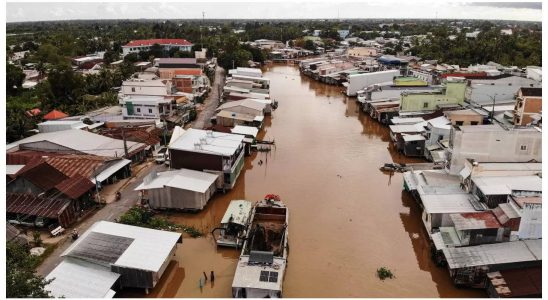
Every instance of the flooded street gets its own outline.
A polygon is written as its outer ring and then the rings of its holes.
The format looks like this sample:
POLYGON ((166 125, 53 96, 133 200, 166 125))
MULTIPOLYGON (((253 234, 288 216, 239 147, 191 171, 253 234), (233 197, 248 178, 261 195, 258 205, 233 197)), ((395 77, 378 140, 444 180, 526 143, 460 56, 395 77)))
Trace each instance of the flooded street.
MULTIPOLYGON (((271 79, 271 97, 279 102, 279 106, 259 135, 260 139, 275 140, 276 147, 271 153, 255 153, 249 157, 234 189, 226 194, 220 194, 211 199, 204 211, 196 214, 171 213, 170 219, 178 223, 192 225, 205 232, 209 232, 218 225, 230 201, 234 199, 258 200, 268 193, 279 194, 289 209, 289 242, 290 248, 287 273, 284 282, 284 297, 484 297, 484 291, 456 289, 450 281, 447 268, 437 268, 430 259, 430 252, 420 218, 420 210, 412 198, 403 192, 403 174, 385 175, 378 169, 386 162, 412 162, 390 149, 388 128, 383 127, 360 112, 354 98, 348 99, 341 93, 341 87, 328 86, 300 75, 297 67, 281 65, 266 67, 264 76, 271 79), (381 281, 376 276, 376 269, 383 266, 392 270, 397 278, 381 281)), ((239 252, 232 249, 217 250, 211 237, 197 239, 187 238, 178 249, 176 262, 172 262, 158 286, 147 296, 154 297, 231 297, 231 284, 239 252), (215 271, 215 283, 200 288, 199 279, 204 271, 209 275, 210 270, 215 271)), ((125 291, 119 294, 123 297, 141 296, 142 292, 125 291)))

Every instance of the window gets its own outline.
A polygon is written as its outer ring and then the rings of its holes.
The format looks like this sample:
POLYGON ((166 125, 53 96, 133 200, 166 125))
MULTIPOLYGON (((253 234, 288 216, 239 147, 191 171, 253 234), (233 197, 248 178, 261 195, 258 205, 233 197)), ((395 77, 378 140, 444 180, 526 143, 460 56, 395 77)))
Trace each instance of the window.
POLYGON ((527 146, 525 145, 521 145, 520 150, 525 151, 527 150, 527 146))
POLYGON ((139 114, 141 111, 141 109, 140 108, 136 108, 136 110, 139 114))
POLYGON ((135 87, 133 87, 131 88, 132 92, 135 92, 135 87))
POLYGON ((163 113, 163 106, 159 106, 159 113, 163 113))
POLYGON ((439 141, 443 140, 444 136, 443 135, 439 135, 438 137, 438 141, 439 141))
POLYGON ((429 106, 428 102, 424 102, 426 103, 423 103, 423 108, 428 108, 428 104, 429 106))
POLYGON ((478 121, 471 121, 471 125, 478 125, 478 121))
POLYGON ((465 123, 462 121, 456 121, 456 125, 459 126, 461 126, 465 123))
POLYGON ((150 107, 148 110, 151 115, 152 113, 152 109, 150 107))

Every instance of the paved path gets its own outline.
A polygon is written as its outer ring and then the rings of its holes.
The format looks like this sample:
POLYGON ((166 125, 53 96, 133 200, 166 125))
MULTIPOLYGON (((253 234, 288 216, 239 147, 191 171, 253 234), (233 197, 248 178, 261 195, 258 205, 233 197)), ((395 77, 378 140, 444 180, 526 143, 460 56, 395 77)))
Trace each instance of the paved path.
POLYGON ((224 69, 218 66, 217 67, 215 73, 215 80, 212 87, 211 86, 211 91, 207 98, 204 102, 204 107, 202 111, 198 114, 196 119, 192 123, 192 128, 201 129, 208 127, 212 125, 210 121, 211 117, 215 116, 215 111, 219 104, 220 100, 220 92, 225 79, 224 69))
MULTIPOLYGON (((154 170, 166 170, 167 167, 163 165, 158 165, 151 161, 137 167, 137 174, 130 178, 120 191, 122 195, 121 200, 108 204, 73 227, 77 228, 80 234, 84 233, 91 225, 100 220, 114 221, 116 219, 139 201, 139 196, 138 192, 133 190, 142 182, 142 178, 154 170)), ((65 234, 65 238, 60 241, 56 249, 43 262, 37 269, 37 273, 40 275, 45 276, 55 268, 62 260, 60 256, 71 244, 70 233, 73 229, 69 229, 65 234)))

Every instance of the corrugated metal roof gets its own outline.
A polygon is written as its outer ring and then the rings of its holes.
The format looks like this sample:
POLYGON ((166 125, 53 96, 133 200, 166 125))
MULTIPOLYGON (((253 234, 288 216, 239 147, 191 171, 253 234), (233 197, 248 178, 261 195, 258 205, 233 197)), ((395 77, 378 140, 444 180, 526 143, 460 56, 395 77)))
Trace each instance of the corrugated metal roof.
POLYGON ((492 284, 495 288, 500 287, 504 287, 504 290, 509 292, 508 297, 536 297, 542 294, 542 267, 535 267, 531 268, 524 268, 507 270, 503 270, 496 272, 488 273, 487 275, 490 279, 492 284))
MULTIPOLYGON (((44 141, 59 145, 66 148, 84 153, 108 157, 122 157, 124 154, 124 146, 122 140, 114 139, 83 130, 75 129, 61 131, 44 133, 37 134, 7 145, 5 150, 9 150, 21 145, 44 141)), ((143 144, 129 141, 127 142, 128 152, 133 153, 142 150, 147 146, 143 144)), ((57 151, 62 153, 63 151, 57 151)))
POLYGON ((135 190, 144 190, 170 187, 197 192, 204 193, 214 184, 219 175, 187 169, 180 169, 178 170, 168 171, 155 174, 153 173, 149 174, 144 180, 142 184, 138 186, 135 190))
POLYGON ((455 229, 460 231, 464 230, 481 229, 496 228, 500 228, 501 225, 494 214, 490 211, 485 211, 483 212, 469 213, 451 214, 450 217, 454 225, 455 229))
POLYGON ((72 177, 65 180, 55 186, 55 188, 61 192, 65 195, 74 200, 77 199, 95 187, 95 184, 87 178, 77 174, 72 177))
POLYGON ((542 179, 538 176, 472 176, 472 180, 477 187, 486 195, 509 195, 513 191, 535 191, 539 192, 542 191, 542 179))
POLYGON ((71 257, 78 258, 83 260, 108 266, 115 263, 131 244, 135 239, 125 237, 96 232, 92 232, 87 235, 85 239, 65 255, 71 257))
POLYGON ((428 213, 433 214, 446 213, 444 214, 457 213, 462 213, 475 212, 477 211, 474 207, 469 200, 470 194, 420 194, 421 200, 424 206, 424 210, 428 213))
POLYGON ((244 136, 235 134, 215 132, 208 132, 208 131, 190 128, 183 133, 180 137, 169 146, 170 149, 181 150, 206 153, 229 156, 234 154, 241 145, 244 138, 244 136), (200 143, 201 140, 206 142, 198 146, 194 145, 200 143))
POLYGON ((455 269, 468 267, 489 266, 512 263, 540 261, 542 257, 537 257, 535 252, 541 247, 542 240, 531 240, 527 241, 518 241, 501 243, 489 244, 475 246, 452 248, 446 248, 442 250, 446 259, 450 269, 455 269), (532 251, 531 248, 536 250, 532 251))
POLYGON ((77 259, 65 258, 55 269, 46 276, 46 280, 55 279, 44 288, 51 292, 54 297, 77 298, 111 298, 115 294, 111 289, 120 276, 119 274, 111 272, 109 268, 77 259))
POLYGON ((102 170, 97 176, 91 179, 91 180, 94 184, 96 180, 100 182, 104 181, 105 180, 113 174, 127 165, 131 163, 131 161, 127 159, 119 159, 121 160, 111 161, 111 162, 106 169, 102 170))
POLYGON ((254 137, 254 139, 257 135, 259 131, 259 129, 255 127, 249 126, 236 125, 231 131, 235 134, 248 135, 250 135, 254 137))
POLYGON ((21 177, 29 181, 44 191, 48 191, 56 186, 56 185, 69 178, 69 177, 65 175, 54 167, 50 165, 43 159, 38 158, 30 162, 17 173, 16 176, 21 177))
POLYGON ((134 240, 113 265, 123 267, 158 272, 166 260, 171 260, 170 253, 177 243, 181 238, 181 233, 164 231, 145 228, 104 221, 99 221, 93 225, 73 244, 60 256, 66 256, 81 243, 85 241, 88 235, 94 232, 134 239, 134 240))
POLYGON ((243 100, 231 101, 223 104, 217 108, 217 111, 224 110, 226 110, 234 107, 241 106, 255 110, 259 111, 263 111, 265 109, 266 105, 265 103, 260 102, 253 99, 245 99, 243 100))
POLYGON ((64 198, 50 198, 40 197, 32 194, 12 193, 8 193, 6 199, 6 211, 9 213, 16 213, 55 219, 69 206, 71 200, 64 198))
POLYGON ((7 165, 6 166, 6 174, 9 175, 14 175, 20 171, 25 165, 23 164, 12 164, 14 165, 9 164, 7 165))

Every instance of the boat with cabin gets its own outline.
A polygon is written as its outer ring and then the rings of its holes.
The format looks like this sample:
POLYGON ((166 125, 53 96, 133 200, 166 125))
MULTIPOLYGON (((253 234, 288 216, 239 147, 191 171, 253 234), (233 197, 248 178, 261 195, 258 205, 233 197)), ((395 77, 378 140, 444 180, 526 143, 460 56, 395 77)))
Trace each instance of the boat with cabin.
POLYGON ((211 232, 216 242, 217 246, 241 248, 247 232, 249 219, 252 207, 252 202, 245 200, 232 200, 229 205, 221 221, 221 227, 216 228, 211 232))
POLYGON ((282 298, 283 281, 287 265, 288 249, 288 209, 280 200, 279 196, 270 194, 253 206, 250 219, 250 224, 237 266, 232 286, 232 293, 234 298, 282 298))

